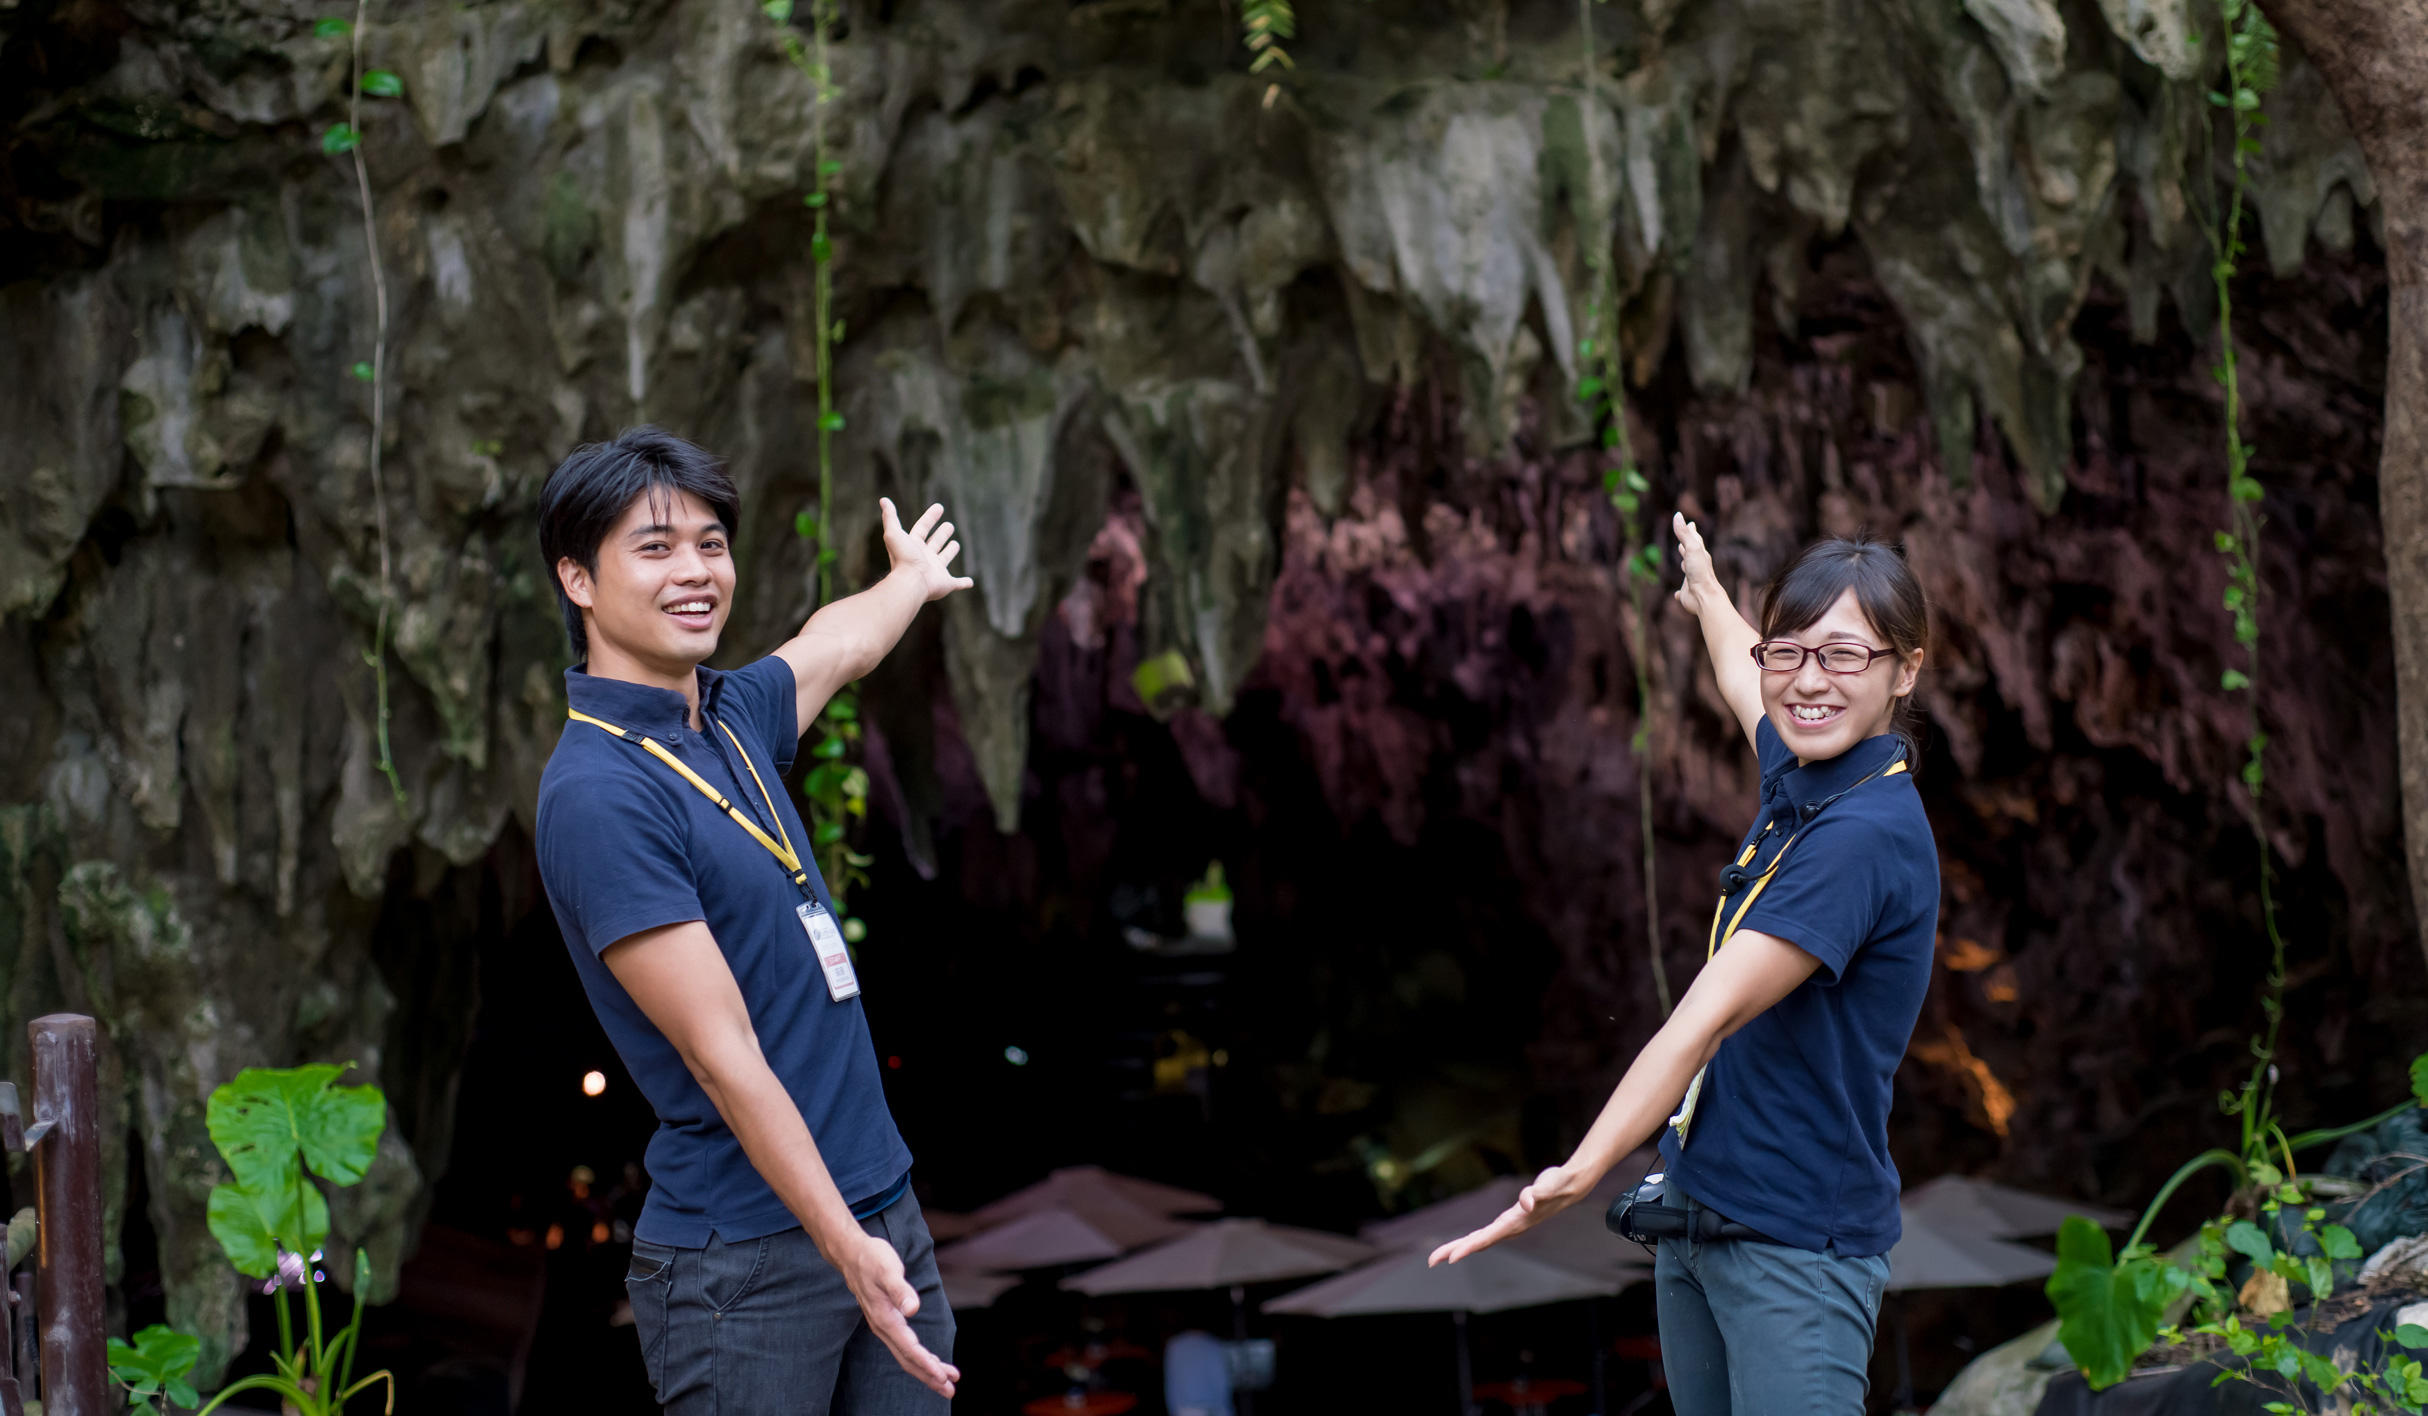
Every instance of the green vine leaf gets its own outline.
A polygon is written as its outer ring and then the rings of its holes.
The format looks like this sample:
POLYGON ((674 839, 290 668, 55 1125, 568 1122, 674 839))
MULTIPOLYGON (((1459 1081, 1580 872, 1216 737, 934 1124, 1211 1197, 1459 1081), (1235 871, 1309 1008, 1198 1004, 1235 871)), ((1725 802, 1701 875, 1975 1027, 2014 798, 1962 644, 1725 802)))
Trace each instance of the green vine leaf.
POLYGON ((2221 676, 2221 689, 2230 692, 2245 690, 2251 686, 2251 681, 2242 670, 2229 668, 2221 676))
POLYGON ((789 23, 794 9, 793 0, 763 0, 762 10, 771 20, 780 25, 789 23))
POLYGON ((2397 1326, 2393 1331, 2393 1341, 2406 1348, 2415 1350, 2428 1347, 2428 1328, 2417 1324, 2405 1323, 2397 1326))
POLYGON ((2409 1074, 2414 1098, 2422 1107, 2428 1107, 2428 1052, 2414 1058, 2410 1065, 2409 1074))
POLYGON ((353 27, 351 21, 341 17, 330 16, 320 18, 315 22, 312 33, 314 37, 323 39, 342 38, 351 35, 353 27))
POLYGON ((396 98, 403 94, 402 78, 392 71, 384 69, 373 69, 363 75, 360 88, 368 96, 383 98, 396 98))
POLYGON ((324 153, 335 155, 352 151, 360 142, 360 133, 350 123, 340 122, 330 126, 324 133, 321 140, 321 147, 324 153))
POLYGON ((359 361, 352 365, 350 371, 353 377, 362 382, 371 382, 376 374, 373 365, 368 361, 359 361))

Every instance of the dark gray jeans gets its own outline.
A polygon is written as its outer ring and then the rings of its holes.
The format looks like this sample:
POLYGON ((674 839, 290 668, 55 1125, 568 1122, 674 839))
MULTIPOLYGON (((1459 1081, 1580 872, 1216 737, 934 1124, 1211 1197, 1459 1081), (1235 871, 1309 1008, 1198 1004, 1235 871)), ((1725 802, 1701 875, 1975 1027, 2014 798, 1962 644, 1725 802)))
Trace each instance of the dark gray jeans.
POLYGON ((1654 1273, 1663 1365, 1677 1416, 1858 1416, 1864 1409, 1877 1314, 1890 1269, 1885 1256, 1850 1258, 1745 1238, 1694 1242, 1683 1238, 1657 1244, 1654 1273))
MULTIPOLYGON (((908 1375, 871 1331, 840 1275, 820 1256, 804 1231, 796 1227, 765 1238, 684 1250, 636 1240, 626 1281, 647 1371, 660 1404, 670 1416, 940 1416, 950 1404, 908 1375)), ((942 1290, 931 1237, 916 1199, 907 1192, 893 1206, 861 1222, 864 1231, 891 1241, 922 1304, 910 1323, 925 1347, 950 1363, 956 1325, 942 1290)))

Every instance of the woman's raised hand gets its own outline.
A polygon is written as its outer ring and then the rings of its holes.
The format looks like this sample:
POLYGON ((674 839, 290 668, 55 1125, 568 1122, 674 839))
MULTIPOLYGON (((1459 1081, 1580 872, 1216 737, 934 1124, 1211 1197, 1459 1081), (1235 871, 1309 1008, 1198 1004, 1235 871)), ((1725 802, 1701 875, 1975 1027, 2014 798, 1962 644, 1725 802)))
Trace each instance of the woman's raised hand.
POLYGON ((1676 602, 1690 614, 1699 618, 1707 606, 1729 604, 1728 597, 1718 582, 1712 558, 1695 524, 1685 519, 1682 513, 1673 513, 1673 531, 1677 538, 1683 571, 1683 583, 1675 593, 1676 602))

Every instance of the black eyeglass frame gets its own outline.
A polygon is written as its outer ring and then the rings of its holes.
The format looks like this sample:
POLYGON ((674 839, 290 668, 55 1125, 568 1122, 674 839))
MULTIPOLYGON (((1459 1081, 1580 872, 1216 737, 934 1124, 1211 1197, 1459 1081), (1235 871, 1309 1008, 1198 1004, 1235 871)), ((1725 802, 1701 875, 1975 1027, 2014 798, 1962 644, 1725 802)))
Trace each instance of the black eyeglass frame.
POLYGON ((1855 675, 1867 672, 1880 658, 1896 656, 1896 649, 1874 649, 1864 645, 1836 641, 1817 647, 1808 647, 1791 640, 1776 639, 1759 641, 1748 651, 1761 672, 1789 674, 1800 672, 1807 660, 1816 657, 1826 650, 1860 651, 1868 656, 1860 669, 1830 669, 1825 661, 1821 665, 1823 672, 1839 676, 1855 675), (1793 648, 1800 656, 1792 667, 1776 668, 1764 661, 1764 650, 1774 647, 1793 648))

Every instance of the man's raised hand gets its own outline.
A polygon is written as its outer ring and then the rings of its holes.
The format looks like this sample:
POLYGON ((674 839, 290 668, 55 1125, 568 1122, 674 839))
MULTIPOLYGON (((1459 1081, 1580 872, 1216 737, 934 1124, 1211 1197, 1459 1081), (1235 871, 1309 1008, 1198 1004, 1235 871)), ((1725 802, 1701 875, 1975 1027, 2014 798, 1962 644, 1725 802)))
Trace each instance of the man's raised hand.
POLYGON ((949 568, 961 548, 952 538, 953 524, 942 520, 944 510, 940 503, 931 505, 910 530, 904 531, 890 498, 880 498, 883 538, 892 571, 916 576, 924 591, 924 601, 934 602, 957 590, 971 588, 972 578, 953 575, 949 568))

